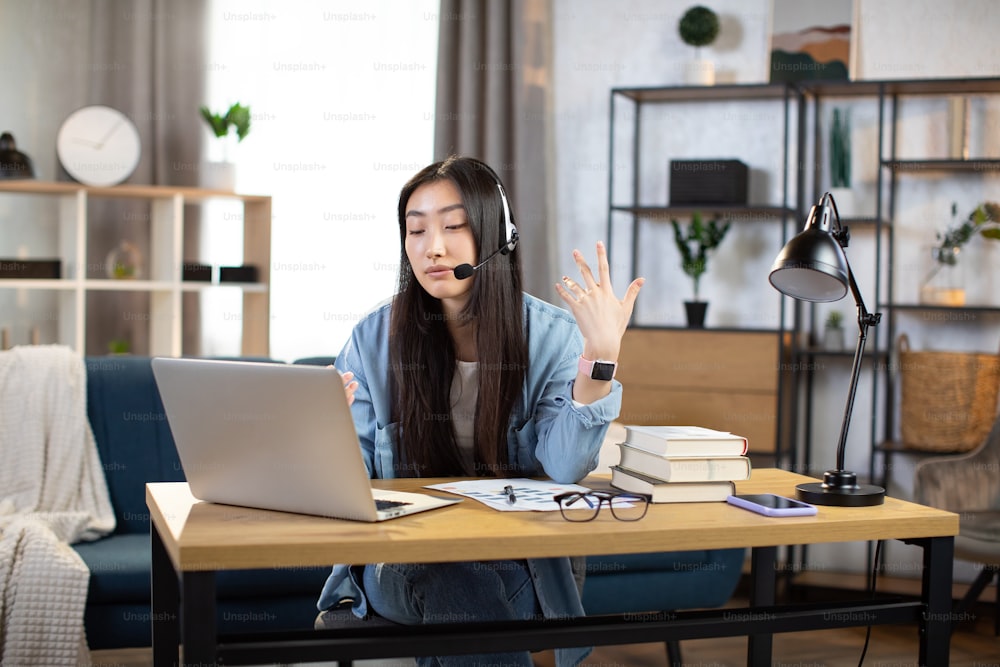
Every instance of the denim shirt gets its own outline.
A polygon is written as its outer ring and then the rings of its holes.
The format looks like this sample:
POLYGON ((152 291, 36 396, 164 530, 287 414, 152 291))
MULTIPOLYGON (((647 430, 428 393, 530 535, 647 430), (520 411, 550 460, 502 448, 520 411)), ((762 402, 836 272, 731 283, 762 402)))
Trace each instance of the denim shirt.
MULTIPOLYGON (((508 468, 500 477, 547 477, 559 483, 577 483, 597 466, 599 451, 609 423, 620 414, 622 385, 613 379, 610 394, 588 405, 576 404, 571 396, 584 341, 570 312, 524 294, 524 322, 529 360, 521 399, 513 408, 508 435, 508 468)), ((357 324, 335 364, 341 372, 352 371, 358 384, 351 408, 365 462, 370 476, 379 479, 395 478, 395 425, 390 423, 392 398, 388 393, 390 301, 376 308, 357 324)), ((584 612, 568 558, 529 559, 528 564, 542 611, 547 619, 583 616, 584 612)), ((367 613, 367 601, 347 565, 336 565, 327 580, 317 605, 320 610, 330 608, 346 598, 352 599, 354 613, 363 618, 367 613)), ((587 649, 557 651, 559 666, 573 664, 586 655, 587 649)))

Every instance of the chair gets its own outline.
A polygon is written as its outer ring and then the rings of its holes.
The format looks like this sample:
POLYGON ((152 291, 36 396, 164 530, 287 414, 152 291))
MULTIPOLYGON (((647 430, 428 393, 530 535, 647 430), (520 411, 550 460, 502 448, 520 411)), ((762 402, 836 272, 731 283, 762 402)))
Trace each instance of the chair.
MULTIPOLYGON (((915 494, 917 502, 958 513, 960 517, 959 533, 955 540, 955 558, 981 564, 982 568, 965 596, 953 610, 957 619, 976 601, 984 589, 1000 575, 1000 417, 998 417, 985 441, 975 449, 964 454, 931 458, 920 462, 915 470, 915 494)), ((1000 586, 998 584, 995 607, 994 629, 995 635, 1000 635, 1000 586)))

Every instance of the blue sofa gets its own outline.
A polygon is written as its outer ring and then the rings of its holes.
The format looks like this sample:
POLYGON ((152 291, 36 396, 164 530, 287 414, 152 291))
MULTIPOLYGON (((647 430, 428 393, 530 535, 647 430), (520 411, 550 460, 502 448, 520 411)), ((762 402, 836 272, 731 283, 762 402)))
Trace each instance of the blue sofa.
MULTIPOLYGON (((88 417, 95 436, 117 521, 116 532, 98 541, 73 545, 92 572, 85 613, 87 637, 92 649, 150 646, 150 551, 149 518, 145 502, 145 483, 157 481, 183 481, 184 477, 152 373, 149 357, 114 356, 86 358, 88 417)), ((720 606, 729 599, 741 575, 743 549, 589 557, 583 602, 588 614, 673 610, 720 606)), ((330 568, 275 569, 223 572, 218 576, 218 626, 221 633, 232 633, 311 628, 316 615, 315 603, 330 568)), ((313 357, 299 363, 328 364, 333 358, 313 357)))
MULTIPOLYGON (((116 356, 86 358, 88 418, 95 436, 117 521, 115 533, 98 541, 73 545, 92 572, 84 620, 91 649, 149 646, 151 642, 149 517, 145 501, 145 482, 185 480, 147 357, 116 356)), ((268 569, 220 573, 218 582, 220 632, 248 632, 312 627, 316 613, 315 602, 330 569, 325 567, 288 570, 268 569)))

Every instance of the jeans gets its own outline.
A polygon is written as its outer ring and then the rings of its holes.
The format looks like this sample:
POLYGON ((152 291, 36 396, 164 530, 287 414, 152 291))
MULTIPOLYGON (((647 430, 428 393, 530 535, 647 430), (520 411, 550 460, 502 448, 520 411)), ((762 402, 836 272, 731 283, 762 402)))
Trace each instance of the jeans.
MULTIPOLYGON (((541 618, 541 611, 525 561, 501 561, 422 564, 369 564, 364 568, 363 585, 370 607, 379 615, 397 623, 411 625, 424 624, 524 620, 541 618)), ((418 667, 531 667, 533 663, 529 651, 505 653, 427 657, 417 657, 418 667)))

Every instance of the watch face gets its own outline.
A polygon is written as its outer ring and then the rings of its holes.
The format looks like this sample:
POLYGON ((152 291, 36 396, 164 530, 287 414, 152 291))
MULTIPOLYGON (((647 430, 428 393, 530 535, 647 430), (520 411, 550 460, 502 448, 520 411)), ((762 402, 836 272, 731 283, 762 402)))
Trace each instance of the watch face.
POLYGON ((132 174, 138 164, 141 152, 139 133, 130 119, 119 111, 106 106, 89 106, 78 110, 68 117, 60 129, 57 140, 57 151, 60 162, 69 175, 79 182, 89 185, 108 186, 122 182, 132 174))
POLYGON ((613 379, 615 372, 616 364, 604 362, 596 361, 593 366, 591 378, 596 380, 609 381, 613 379))

